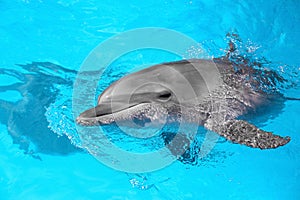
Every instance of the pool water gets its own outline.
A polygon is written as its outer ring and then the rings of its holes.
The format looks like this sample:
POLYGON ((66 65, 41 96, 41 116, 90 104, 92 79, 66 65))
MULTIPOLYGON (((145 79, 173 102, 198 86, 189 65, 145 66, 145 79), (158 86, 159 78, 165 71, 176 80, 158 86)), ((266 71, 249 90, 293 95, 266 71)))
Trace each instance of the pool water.
MULTIPOLYGON (((104 165, 84 150, 76 130, 72 110, 73 85, 81 65, 89 53, 100 43, 113 36, 135 28, 152 27, 166 28, 180 32, 192 38, 201 45, 212 58, 224 55, 228 44, 227 33, 237 33, 240 39, 236 43, 239 54, 263 63, 265 67, 276 71, 288 80, 288 84, 278 88, 287 97, 300 98, 299 74, 300 70, 300 16, 299 12, 300 2, 291 0, 262 1, 229 1, 195 0, 155 1, 148 0, 127 2, 119 0, 113 2, 68 0, 47 1, 41 0, 1 0, 0 5, 0 53, 0 195, 2 199, 150 199, 300 199, 300 123, 299 119, 300 101, 286 101, 282 110, 266 115, 256 116, 252 121, 260 127, 283 136, 289 135, 293 140, 285 146, 271 150, 261 150, 233 144, 220 138, 215 147, 207 157, 189 163, 177 161, 164 169, 150 173, 134 174, 117 171, 104 165)), ((151 64, 181 59, 175 55, 155 50, 147 50, 133 52, 118 59, 107 68, 105 79, 99 82, 98 94, 110 83, 139 66, 147 66, 151 64)), ((195 47, 186 57, 197 57, 199 48, 195 47)), ((134 144, 128 143, 128 149, 134 144)))

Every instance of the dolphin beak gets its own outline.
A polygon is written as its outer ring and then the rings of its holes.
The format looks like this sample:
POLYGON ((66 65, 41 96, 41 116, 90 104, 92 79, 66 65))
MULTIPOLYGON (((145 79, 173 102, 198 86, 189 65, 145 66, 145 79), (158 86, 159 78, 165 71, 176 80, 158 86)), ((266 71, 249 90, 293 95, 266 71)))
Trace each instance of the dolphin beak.
POLYGON ((83 112, 79 115, 79 118, 93 118, 101 116, 107 114, 111 114, 111 110, 109 106, 105 104, 100 104, 102 105, 97 105, 96 107, 89 109, 83 112))
POLYGON ((84 118, 93 118, 107 115, 111 114, 116 113, 123 110, 131 107, 137 104, 128 104, 120 102, 113 102, 115 103, 107 102, 102 102, 93 108, 87 110, 80 114, 79 117, 84 118))
POLYGON ((99 104, 93 108, 87 110, 83 112, 76 118, 76 122, 79 124, 89 126, 103 124, 107 124, 113 121, 109 120, 113 118, 111 114, 112 114, 112 108, 110 103, 103 103, 99 104), (107 121, 105 120, 110 119, 107 121))
POLYGON ((101 95, 98 100, 98 105, 81 113, 76 119, 77 123, 84 125, 93 125, 101 123, 106 120, 108 119, 112 119, 115 117, 111 114, 117 114, 117 113, 137 105, 140 103, 136 102, 127 102, 126 99, 121 96, 114 98, 114 101, 111 100, 111 98, 107 98, 105 95, 101 95))

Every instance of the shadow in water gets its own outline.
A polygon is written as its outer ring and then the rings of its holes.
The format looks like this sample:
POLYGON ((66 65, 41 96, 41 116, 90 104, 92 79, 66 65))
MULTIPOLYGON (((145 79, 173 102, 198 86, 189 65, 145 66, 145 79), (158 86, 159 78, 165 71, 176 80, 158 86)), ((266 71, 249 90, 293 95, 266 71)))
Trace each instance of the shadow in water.
POLYGON ((12 138, 14 143, 19 145, 22 150, 28 154, 42 153, 49 154, 59 154, 64 155, 75 152, 81 151, 81 149, 72 144, 66 135, 62 135, 60 136, 51 130, 45 114, 49 105, 55 101, 59 94, 59 86, 67 86, 71 90, 76 73, 76 71, 70 70, 49 62, 34 62, 31 64, 23 65, 19 65, 22 70, 4 69, 0 69, 0 73, 17 79, 20 81, 10 85, 0 86, 0 92, 11 91, 16 91, 20 93, 22 98, 14 103, 9 100, 0 100, 0 122, 7 125, 7 129, 12 138), (25 70, 25 73, 20 72, 25 70))

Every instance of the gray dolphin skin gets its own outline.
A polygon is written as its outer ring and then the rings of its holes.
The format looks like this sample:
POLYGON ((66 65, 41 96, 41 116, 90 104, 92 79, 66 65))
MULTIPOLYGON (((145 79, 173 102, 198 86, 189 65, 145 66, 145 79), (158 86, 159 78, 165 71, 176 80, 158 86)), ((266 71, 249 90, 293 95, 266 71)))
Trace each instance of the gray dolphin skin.
POLYGON ((88 126, 109 124, 115 122, 132 120, 136 118, 160 123, 160 119, 168 115, 167 121, 170 122, 183 118, 189 123, 196 123, 218 134, 235 143, 246 145, 250 147, 264 149, 276 148, 286 144, 290 141, 290 137, 282 137, 260 129, 254 125, 246 121, 241 119, 241 117, 261 107, 270 106, 279 99, 283 99, 283 95, 275 91, 269 91, 264 89, 267 84, 272 85, 276 78, 280 81, 280 77, 274 72, 247 66, 245 63, 236 65, 228 59, 224 57, 210 60, 202 59, 195 59, 172 62, 155 65, 146 69, 127 75, 110 85, 98 98, 98 106, 85 111, 77 117, 76 122, 81 125, 88 126))

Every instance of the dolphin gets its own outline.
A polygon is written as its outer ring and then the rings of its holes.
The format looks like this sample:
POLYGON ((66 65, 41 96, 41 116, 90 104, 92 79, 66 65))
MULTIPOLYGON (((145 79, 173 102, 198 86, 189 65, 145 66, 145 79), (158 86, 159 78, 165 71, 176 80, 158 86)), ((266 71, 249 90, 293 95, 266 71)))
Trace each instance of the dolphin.
POLYGON ((234 62, 226 57, 221 58, 207 59, 192 59, 158 64, 131 74, 127 75, 113 83, 100 95, 96 106, 83 112, 77 117, 76 122, 81 125, 86 126, 103 125, 121 121, 131 121, 137 118, 149 122, 166 123, 161 118, 168 114, 167 122, 183 119, 189 123, 195 123, 226 138, 234 143, 242 144, 254 148, 266 149, 275 148, 285 145, 290 141, 290 136, 283 137, 263 130, 243 119, 242 117, 262 107, 276 105, 284 96, 272 87, 277 83, 285 80, 276 73, 266 69, 256 68, 252 66, 248 66, 248 62, 234 62))

